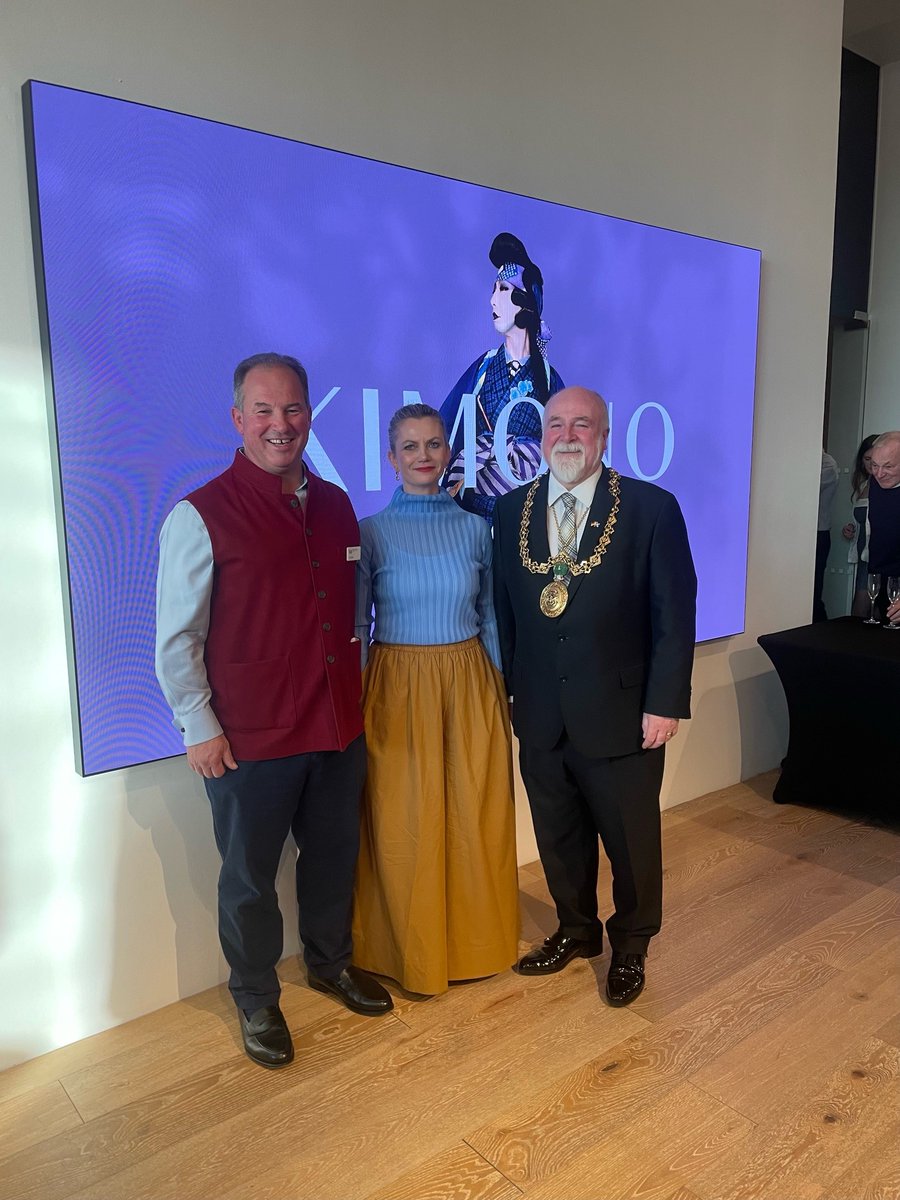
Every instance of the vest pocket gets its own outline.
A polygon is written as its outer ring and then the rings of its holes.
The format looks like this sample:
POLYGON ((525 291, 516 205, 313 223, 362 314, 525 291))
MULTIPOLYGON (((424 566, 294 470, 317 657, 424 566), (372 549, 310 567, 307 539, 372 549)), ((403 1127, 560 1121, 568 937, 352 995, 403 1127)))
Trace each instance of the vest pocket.
POLYGON ((213 708, 224 729, 247 730, 274 730, 291 728, 297 723, 290 666, 286 657, 249 663, 225 663, 221 673, 221 686, 214 690, 213 708))

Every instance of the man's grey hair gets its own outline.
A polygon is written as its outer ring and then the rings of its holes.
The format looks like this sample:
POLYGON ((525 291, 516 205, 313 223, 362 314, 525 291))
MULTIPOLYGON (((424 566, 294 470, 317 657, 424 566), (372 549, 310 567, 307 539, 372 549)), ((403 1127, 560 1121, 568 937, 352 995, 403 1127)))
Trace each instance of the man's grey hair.
POLYGON ((900 430, 894 430, 885 432, 877 437, 872 445, 871 449, 895 442, 900 444, 900 430))
POLYGON ((244 399, 244 385, 248 372, 257 367, 285 367, 294 372, 300 381, 306 403, 309 408, 309 391, 307 371, 300 361, 295 357, 274 352, 262 352, 244 359, 235 368, 233 380, 233 403, 236 410, 243 411, 244 399))
POLYGON ((550 408, 551 404, 562 392, 575 391, 581 391, 591 396, 608 420, 609 412, 608 405, 601 394, 592 389, 578 385, 570 385, 556 391, 549 396, 544 406, 543 414, 541 414, 542 428, 546 427, 548 409, 550 408))

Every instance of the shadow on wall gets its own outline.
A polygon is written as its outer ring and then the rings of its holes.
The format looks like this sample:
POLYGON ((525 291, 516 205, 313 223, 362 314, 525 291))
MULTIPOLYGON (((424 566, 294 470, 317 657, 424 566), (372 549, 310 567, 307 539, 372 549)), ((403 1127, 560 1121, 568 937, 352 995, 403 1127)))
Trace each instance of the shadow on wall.
POLYGON ((768 659, 759 647, 732 651, 727 660, 730 681, 706 689, 693 711, 692 720, 683 724, 684 734, 668 753, 664 801, 665 809, 697 797, 697 779, 718 778, 725 786, 777 767, 785 753, 787 741, 787 708, 780 682, 768 659), (739 735, 735 740, 735 724, 739 735))
MULTIPOLYGON (((190 771, 183 757, 135 767, 124 773, 128 811, 133 823, 132 831, 123 828, 117 892, 117 928, 110 993, 111 1012, 134 1014, 136 987, 140 994, 139 1008, 145 1012, 215 986, 227 978, 227 968, 220 950, 217 927, 217 884, 220 865, 208 802, 202 780, 190 771), (153 855, 141 843, 140 829, 152 839, 153 855), (160 909, 160 893, 169 909, 170 921, 160 909), (132 976, 137 969, 140 982, 132 976)), ((278 891, 285 922, 285 955, 298 952, 294 865, 297 858, 293 841, 288 838, 279 868, 278 891)))
POLYGON ((677 741, 666 752, 667 757, 665 783, 663 794, 663 808, 669 808, 698 797, 697 780, 710 778, 731 781, 735 779, 738 768, 733 743, 733 729, 735 717, 735 698, 730 686, 707 687, 700 700, 692 708, 691 720, 682 723, 677 741))
POLYGON ((126 995, 133 992, 134 982, 122 976, 123 965, 135 962, 135 938, 141 939, 143 951, 138 968, 143 975, 148 1002, 153 997, 152 1007, 171 1002, 173 989, 181 998, 220 981, 223 969, 216 931, 216 888, 218 861, 209 809, 201 780, 188 771, 184 758, 141 765, 125 772, 126 808, 134 829, 122 831, 117 898, 117 930, 110 1003, 114 1013, 130 1007, 126 995), (162 898, 168 908, 170 920, 161 909, 162 898), (146 845, 146 834, 152 842, 153 854, 146 845), (117 1002, 120 988, 124 1005, 117 1002))
POLYGON ((786 753, 789 722, 787 705, 781 683, 768 658, 759 646, 734 652, 729 658, 729 666, 733 677, 739 723, 741 756, 741 781, 778 766, 786 753))

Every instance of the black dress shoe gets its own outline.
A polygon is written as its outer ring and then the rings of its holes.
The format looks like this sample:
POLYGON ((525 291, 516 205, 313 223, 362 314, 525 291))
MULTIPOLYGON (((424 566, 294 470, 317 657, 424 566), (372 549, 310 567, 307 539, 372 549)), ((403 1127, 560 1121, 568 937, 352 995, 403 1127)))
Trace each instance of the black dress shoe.
POLYGON ((238 1010, 243 1041, 245 1051, 252 1060, 268 1068, 278 1068, 288 1064, 294 1059, 294 1051, 289 1030, 279 1006, 266 1006, 247 1014, 242 1009, 238 1010))
POLYGON ((610 1005, 616 1007, 628 1005, 642 992, 645 982, 644 955, 639 953, 625 953, 617 951, 613 953, 606 984, 606 996, 610 1005))
POLYGON ((595 940, 583 940, 569 937, 558 930, 546 939, 542 945, 523 957, 519 962, 517 968, 519 973, 526 975, 547 975, 561 971, 574 958, 594 958, 602 953, 602 937, 595 940))
POLYGON ((393 1000, 385 988, 370 976, 358 968, 351 965, 344 969, 337 978, 331 979, 318 977, 308 970, 308 981, 310 986, 316 990, 333 995, 338 999, 350 1010, 363 1015, 381 1015, 393 1009, 393 1000))

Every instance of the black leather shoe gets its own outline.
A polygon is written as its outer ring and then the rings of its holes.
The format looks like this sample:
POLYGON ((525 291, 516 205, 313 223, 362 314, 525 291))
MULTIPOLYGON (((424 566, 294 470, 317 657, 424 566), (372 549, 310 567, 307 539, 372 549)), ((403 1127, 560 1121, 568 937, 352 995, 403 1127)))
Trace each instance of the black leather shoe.
POLYGON ((370 976, 358 968, 350 965, 336 979, 330 979, 318 977, 308 970, 308 982, 313 989, 335 996, 350 1010, 363 1015, 381 1015, 393 1009, 393 1000, 385 988, 370 976))
POLYGON ((288 1064, 294 1059, 294 1051, 289 1030, 279 1006, 267 1006, 251 1012, 248 1016, 242 1009, 238 1010, 243 1041, 245 1051, 252 1060, 268 1068, 278 1068, 288 1064))
POLYGON ((613 953, 606 984, 606 996, 610 1006, 619 1007, 628 1005, 642 993, 645 982, 644 955, 639 953, 625 953, 617 951, 613 953))
POLYGON ((602 953, 602 937, 596 940, 581 940, 564 935, 560 929, 546 939, 542 945, 523 957, 519 962, 517 968, 518 972, 525 975, 547 975, 561 971, 575 958, 594 958, 602 953))

